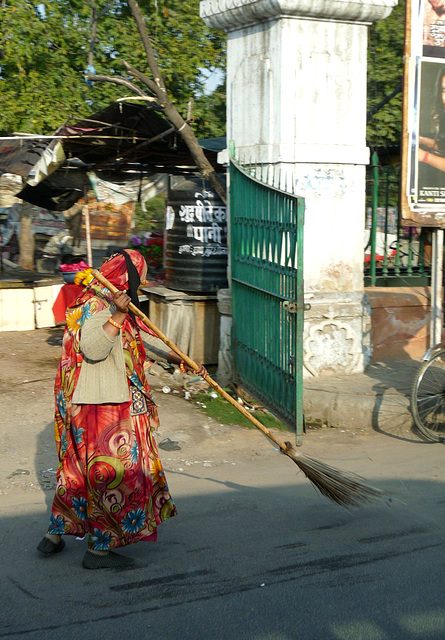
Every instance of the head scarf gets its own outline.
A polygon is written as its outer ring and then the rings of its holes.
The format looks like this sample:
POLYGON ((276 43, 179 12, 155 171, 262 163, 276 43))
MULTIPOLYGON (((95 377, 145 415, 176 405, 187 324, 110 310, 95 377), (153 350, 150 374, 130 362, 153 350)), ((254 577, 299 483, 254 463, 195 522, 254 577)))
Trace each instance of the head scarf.
MULTIPOLYGON (((140 309, 140 304, 138 296, 138 288, 140 284, 142 275, 147 266, 144 258, 138 251, 130 249, 123 249, 114 255, 101 266, 100 271, 105 278, 118 289, 126 291, 131 298, 132 303, 140 309)), ((135 320, 134 314, 131 310, 129 313, 132 319, 135 320)))
MULTIPOLYGON (((146 270, 146 263, 145 259, 138 251, 131 249, 123 249, 109 258, 100 268, 101 274, 112 284, 118 289, 126 292, 131 298, 132 303, 140 309, 140 304, 138 296, 138 288, 140 284, 142 276, 146 270)), ((153 333, 140 319, 135 317, 133 312, 129 311, 130 318, 138 325, 140 329, 149 333, 153 333)))
POLYGON ((100 271, 106 279, 120 290, 128 290, 130 285, 129 276, 135 279, 137 275, 140 279, 136 286, 139 286, 141 277, 146 266, 145 260, 141 254, 137 251, 132 249, 124 249, 119 252, 114 254, 101 266, 100 271))

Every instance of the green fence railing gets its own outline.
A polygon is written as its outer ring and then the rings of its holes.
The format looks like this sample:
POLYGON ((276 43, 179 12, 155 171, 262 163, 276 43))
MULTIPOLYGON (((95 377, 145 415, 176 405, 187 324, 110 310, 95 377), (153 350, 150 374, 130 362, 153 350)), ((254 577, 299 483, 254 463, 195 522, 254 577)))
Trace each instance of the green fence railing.
POLYGON ((398 218, 400 186, 400 166, 389 164, 385 166, 380 165, 378 154, 374 152, 367 173, 367 204, 365 228, 364 286, 426 286, 430 284, 431 268, 430 234, 428 229, 400 226, 398 218))

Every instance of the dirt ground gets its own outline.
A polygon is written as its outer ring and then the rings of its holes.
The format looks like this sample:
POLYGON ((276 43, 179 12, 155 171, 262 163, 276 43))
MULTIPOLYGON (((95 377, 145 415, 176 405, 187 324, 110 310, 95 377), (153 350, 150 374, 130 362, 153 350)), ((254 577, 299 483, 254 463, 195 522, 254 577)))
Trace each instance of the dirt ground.
MULTIPOLYGON (((0 455, 3 463, 0 467, 0 494, 2 504, 12 503, 23 493, 47 492, 55 487, 57 461, 53 428, 53 384, 61 350, 62 328, 55 328, 21 332, 0 332, 0 455)), ((257 430, 221 424, 205 415, 193 402, 187 400, 175 390, 182 386, 183 380, 177 380, 178 370, 173 376, 156 365, 148 376, 160 414, 160 426, 157 439, 161 449, 161 456, 165 469, 184 473, 193 469, 202 473, 211 466, 214 473, 226 473, 227 469, 238 464, 258 463, 260 457, 265 464, 269 457, 278 455, 276 447, 257 430), (179 448, 172 451, 162 450, 162 443, 166 438, 178 443, 179 448), (168 385, 172 391, 166 395, 161 389, 168 385)), ((364 437, 374 435, 343 430, 324 429, 310 435, 310 454, 329 454, 333 448, 346 445, 348 449, 360 443, 364 437)), ((293 434, 277 431, 276 435, 284 441, 293 434)))
POLYGON ((3 463, 0 470, 0 493, 7 494, 23 491, 30 492, 53 487, 57 462, 55 456, 54 441, 51 437, 53 407, 52 388, 60 355, 62 330, 58 329, 45 329, 27 332, 5 332, 0 334, 0 453, 3 463))
MULTIPOLYGON (((53 384, 61 350, 62 328, 55 328, 21 332, 0 332, 0 455, 3 462, 0 469, 0 495, 11 497, 19 492, 46 491, 55 487, 57 460, 53 431, 53 384)), ((234 459, 241 455, 262 456, 272 449, 261 434, 242 428, 223 425, 209 418, 191 402, 186 400, 177 390, 182 386, 182 380, 178 380, 178 370, 173 376, 157 365, 149 370, 148 378, 160 413, 160 428, 156 438, 160 445, 167 438, 176 443, 179 448, 172 451, 160 451, 164 464, 178 471, 197 465, 204 467, 234 464, 234 459), (166 395, 161 389, 167 386, 172 390, 166 395)))

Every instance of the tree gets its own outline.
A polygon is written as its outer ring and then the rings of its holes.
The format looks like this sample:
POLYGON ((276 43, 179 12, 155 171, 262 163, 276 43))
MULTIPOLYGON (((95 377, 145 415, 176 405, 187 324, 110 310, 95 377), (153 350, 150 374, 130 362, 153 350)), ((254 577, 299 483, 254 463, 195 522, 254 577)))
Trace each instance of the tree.
POLYGON ((19 248, 20 253, 19 262, 20 266, 27 269, 32 269, 36 266, 34 265, 35 241, 32 232, 32 205, 28 203, 24 202, 21 209, 20 218, 19 248))
MULTIPOLYGON (((225 197, 225 191, 199 145, 191 128, 177 109, 186 108, 192 94, 202 94, 205 71, 224 65, 224 37, 220 34, 211 32, 199 18, 199 0, 169 0, 169 5, 164 5, 160 24, 157 3, 147 3, 151 32, 150 37, 137 2, 116 0, 63 0, 38 2, 31 0, 2 0, 0 15, 3 29, 0 36, 0 90, 2 94, 2 109, 0 115, 0 134, 15 131, 30 133, 50 133, 62 124, 61 113, 67 121, 73 116, 79 118, 127 93, 128 86, 140 94, 144 93, 121 75, 125 74, 122 62, 126 56, 144 69, 148 60, 156 81, 147 80, 146 76, 127 65, 127 69, 158 96, 158 103, 186 141, 198 166, 220 195, 225 197), (96 67, 105 69, 110 78, 125 88, 119 90, 107 83, 92 87, 89 76, 96 73, 96 67), (167 77, 171 94, 167 92, 163 77, 167 77), (160 54, 159 66, 155 50, 160 54), (136 32, 133 19, 139 28, 136 32)), ((21 266, 32 267, 30 241, 32 237, 25 205, 21 221, 21 266)))
MULTIPOLYGON (((126 1, 121 0, 4 0, 0 5, 0 93, 2 97, 2 108, 0 112, 0 135, 7 135, 14 131, 33 133, 51 133, 66 120, 83 117, 128 93, 125 89, 102 83, 89 88, 84 79, 86 67, 90 61, 93 47, 95 72, 119 76, 126 75, 121 60, 128 59, 137 68, 144 70, 146 66, 145 52, 126 1), (92 28, 97 29, 92 39, 92 28)), ((225 36, 220 32, 209 29, 199 17, 199 0, 143 0, 142 5, 150 30, 150 39, 159 60, 159 65, 174 104, 185 116, 190 96, 201 96, 206 72, 225 67, 225 36)))
POLYGON ((370 117, 368 122, 367 133, 368 144, 372 146, 380 146, 399 143, 401 138, 402 114, 402 101, 401 84, 403 73, 404 40, 405 18, 405 0, 400 0, 387 19, 375 22, 370 28, 369 33, 367 91, 367 110, 370 117), (372 111, 392 95, 396 94, 373 114, 372 111))
POLYGON ((198 130, 200 136, 204 138, 210 138, 224 136, 226 135, 226 81, 217 86, 211 94, 202 94, 198 96, 193 107, 193 118, 196 125, 195 130, 198 130))
MULTIPOLYGON (((199 144, 189 122, 183 118, 171 99, 150 38, 145 19, 136 0, 126 0, 136 23, 145 54, 151 77, 144 74, 124 60, 124 64, 130 75, 140 81, 149 91, 154 100, 181 136, 186 144, 200 172, 209 182, 212 187, 222 200, 226 203, 226 194, 225 187, 220 181, 214 168, 208 160, 203 150, 199 144)), ((122 84, 139 95, 143 95, 141 91, 136 85, 117 77, 95 75, 91 72, 86 75, 92 81, 101 81, 122 84)))
POLYGON ((154 197, 144 203, 144 208, 140 203, 136 203, 135 207, 134 224, 134 232, 140 232, 151 231, 155 230, 162 231, 165 224, 165 218, 166 200, 165 193, 161 193, 154 197))
MULTIPOLYGON (((0 94, 3 100, 0 115, 0 135, 8 135, 12 132, 51 133, 61 124, 61 119, 80 118, 106 105, 116 97, 125 95, 126 91, 104 83, 89 89, 84 80, 91 40, 91 18, 94 7, 98 14, 107 9, 97 22, 97 31, 94 44, 94 63, 97 73, 122 75, 122 59, 130 60, 133 67, 143 70, 146 66, 145 53, 125 0, 16 0, 1 0, 0 5, 0 94)), ((206 70, 225 69, 225 36, 222 32, 209 29, 199 17, 199 0, 141 0, 141 8, 146 17, 150 35, 169 94, 178 110, 185 116, 190 96, 195 98, 193 127, 198 135, 209 136, 220 135, 224 130, 224 92, 218 89, 213 96, 204 96, 202 90, 206 70)), ((388 18, 374 23, 369 32, 368 65, 368 114, 397 87, 403 72, 404 0, 400 1, 388 18)), ((374 145, 399 142, 401 125, 401 97, 400 93, 371 117, 368 127, 368 141, 374 145)))

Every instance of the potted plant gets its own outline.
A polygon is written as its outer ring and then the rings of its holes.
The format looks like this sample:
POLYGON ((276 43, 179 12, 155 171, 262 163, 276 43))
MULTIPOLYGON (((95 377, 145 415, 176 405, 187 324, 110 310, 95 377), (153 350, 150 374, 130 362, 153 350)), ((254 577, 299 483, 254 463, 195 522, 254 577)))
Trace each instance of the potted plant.
POLYGON ((154 274, 161 272, 163 269, 163 238, 154 236, 148 233, 147 234, 141 233, 143 234, 137 234, 131 237, 130 238, 128 246, 140 252, 146 260, 150 272, 154 274))

